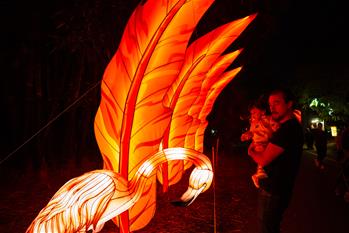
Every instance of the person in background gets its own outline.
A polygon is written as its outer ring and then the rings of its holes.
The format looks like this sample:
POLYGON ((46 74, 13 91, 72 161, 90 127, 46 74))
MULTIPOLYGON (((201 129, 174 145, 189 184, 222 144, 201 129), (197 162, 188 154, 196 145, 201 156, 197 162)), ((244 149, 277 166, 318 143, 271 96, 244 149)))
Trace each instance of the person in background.
POLYGON ((305 129, 305 133, 304 135, 307 148, 307 150, 313 150, 314 148, 314 139, 312 131, 310 127, 308 127, 305 129))
POLYGON ((342 144, 341 139, 342 141, 342 134, 345 128, 343 129, 339 129, 339 130, 336 137, 335 136, 336 152, 336 158, 337 162, 340 162, 343 157, 343 153, 342 144))
POLYGON ((327 154, 327 137, 326 133, 323 129, 323 125, 322 123, 318 123, 316 128, 313 131, 315 146, 317 154, 317 158, 315 159, 315 163, 318 168, 323 169, 324 169, 324 164, 323 162, 327 154))
POLYGON ((337 137, 336 138, 336 143, 337 155, 337 160, 339 163, 343 163, 345 160, 349 159, 349 128, 348 124, 345 124, 343 128, 344 129, 341 129, 337 137))
POLYGON ((341 132, 338 138, 338 140, 339 148, 336 149, 340 150, 343 153, 341 157, 338 161, 339 162, 341 166, 341 170, 337 179, 335 187, 335 192, 337 196, 342 196, 346 202, 349 202, 349 128, 347 125, 341 132))
POLYGON ((349 202, 349 127, 347 123, 345 130, 344 128, 341 139, 341 141, 343 152, 343 157, 344 155, 343 162, 343 166, 342 164, 343 169, 343 173, 345 180, 347 189, 345 193, 344 194, 344 199, 348 204, 349 202))
POLYGON ((248 150, 248 154, 255 162, 263 167, 268 177, 264 179, 260 180, 260 186, 258 194, 258 206, 257 211, 262 233, 276 233, 280 232, 280 226, 284 213, 288 206, 292 196, 295 180, 299 170, 304 141, 304 135, 302 127, 293 112, 295 101, 293 94, 288 89, 278 89, 271 92, 268 100, 272 118, 280 124, 279 128, 274 132, 268 144, 263 152, 257 152, 251 144, 248 150))

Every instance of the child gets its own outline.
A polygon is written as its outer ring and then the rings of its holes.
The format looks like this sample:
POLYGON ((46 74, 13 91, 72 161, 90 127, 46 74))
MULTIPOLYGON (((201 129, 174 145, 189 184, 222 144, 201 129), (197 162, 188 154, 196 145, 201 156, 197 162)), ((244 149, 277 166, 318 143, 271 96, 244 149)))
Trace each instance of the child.
MULTIPOLYGON (((246 141, 252 139, 252 145, 255 151, 260 152, 264 151, 273 132, 277 130, 279 126, 278 123, 272 120, 271 117, 266 115, 266 108, 259 102, 256 103, 249 108, 250 116, 250 130, 241 135, 241 141, 246 141)), ((267 178, 268 177, 262 166, 258 165, 256 173, 252 177, 253 182, 256 187, 259 188, 259 179, 267 178)))

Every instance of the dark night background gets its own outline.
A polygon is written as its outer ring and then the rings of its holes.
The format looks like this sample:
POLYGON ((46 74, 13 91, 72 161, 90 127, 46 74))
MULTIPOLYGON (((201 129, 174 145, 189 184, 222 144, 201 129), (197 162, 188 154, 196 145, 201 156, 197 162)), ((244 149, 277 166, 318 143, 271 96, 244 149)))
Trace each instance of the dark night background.
MULTIPOLYGON (((29 164, 37 170, 44 160, 50 168, 71 158, 78 164, 81 159, 101 160, 95 141, 93 131, 94 116, 99 104, 99 86, 92 88, 102 77, 103 72, 112 55, 116 50, 127 20, 139 1, 133 0, 61 0, 39 1, 2 0, 0 4, 1 26, 1 68, 2 134, 0 159, 9 158, 1 164, 0 171, 9 168, 22 169, 29 164), (50 122, 48 126, 25 144, 27 140, 50 122), (72 107, 64 111, 71 103, 72 107), (74 102, 83 95, 80 101, 74 102)), ((211 7, 201 21, 194 34, 193 39, 224 23, 258 12, 257 18, 229 49, 244 47, 245 51, 232 66, 244 65, 244 69, 227 87, 220 95, 209 119, 210 126, 218 129, 222 142, 222 147, 228 147, 238 139, 244 124, 239 117, 246 112, 247 103, 275 86, 290 86, 299 96, 310 95, 325 95, 348 99, 349 51, 345 9, 340 1, 262 0, 218 0, 211 7)))
MULTIPOLYGON (((102 160, 94 137, 93 126, 94 117, 99 104, 100 96, 98 83, 101 79, 105 68, 117 48, 127 20, 140 0, 50 0, 44 1, 0 0, 0 21, 1 27, 0 46, 2 126, 2 136, 0 154, 0 181, 6 183, 6 187, 11 187, 8 200, 16 200, 16 206, 26 206, 22 209, 13 209, 9 215, 2 213, 7 219, 0 220, 0 224, 17 220, 23 216, 33 216, 37 213, 39 206, 28 206, 28 200, 42 198, 42 204, 67 180, 84 172, 102 167, 102 160), (45 186, 38 182, 35 187, 40 187, 41 192, 31 194, 31 186, 32 179, 24 176, 33 173, 38 173, 45 186), (16 191, 21 180, 27 185, 20 190, 29 189, 20 195, 16 191), (24 194, 27 198, 21 203, 20 199, 24 194)), ((247 122, 239 118, 246 113, 249 102, 276 86, 288 86, 301 98, 324 97, 342 102, 348 107, 349 101, 349 47, 347 31, 347 10, 344 6, 344 1, 334 0, 317 1, 313 0, 219 0, 214 3, 201 20, 193 36, 192 40, 225 23, 258 12, 257 18, 228 50, 244 47, 243 52, 231 68, 240 65, 245 67, 224 90, 218 98, 209 118, 206 142, 210 143, 209 133, 212 128, 218 129, 221 147, 227 150, 239 143, 239 137, 247 122)), ((26 225, 29 219, 18 224, 26 225)))

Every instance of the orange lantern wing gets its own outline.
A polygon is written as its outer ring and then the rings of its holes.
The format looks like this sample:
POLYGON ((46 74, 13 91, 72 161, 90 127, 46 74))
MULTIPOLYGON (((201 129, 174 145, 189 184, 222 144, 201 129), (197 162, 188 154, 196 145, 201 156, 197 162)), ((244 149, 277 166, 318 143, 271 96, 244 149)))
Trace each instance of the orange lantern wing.
MULTIPOLYGON (((226 49, 241 33, 255 17, 255 14, 241 19, 237 20, 217 28, 204 36, 193 42, 186 52, 184 64, 177 78, 167 93, 164 100, 164 104, 173 110, 171 122, 169 127, 166 131, 164 137, 164 148, 171 147, 182 147, 196 149, 194 148, 203 146, 196 146, 194 141, 196 132, 195 130, 189 131, 191 125, 200 125, 198 117, 190 114, 188 110, 196 107, 201 108, 204 102, 204 99, 197 98, 201 95, 206 96, 202 87, 203 83, 206 78, 208 73, 214 76, 215 72, 222 71, 227 67, 225 63, 220 61, 219 57, 226 49), (222 66, 220 69, 214 65, 222 66)), ((184 169, 190 166, 183 167, 182 161, 173 161, 168 166, 168 184, 171 185, 179 181, 182 175, 184 169)), ((162 175, 164 168, 158 171, 158 178, 162 183, 162 175)))
POLYGON ((203 147, 204 133, 208 123, 207 124, 206 118, 207 116, 211 111, 215 101, 218 96, 227 84, 238 74, 241 69, 241 67, 226 72, 220 77, 218 81, 213 84, 209 90, 207 94, 207 96, 203 105, 200 111, 199 116, 200 123, 197 127, 196 125, 195 140, 195 149, 199 151, 203 151, 203 147))
MULTIPOLYGON (((118 49, 106 69, 104 74, 101 89, 102 95, 101 102, 95 120, 95 134, 104 162, 104 168, 120 173, 127 181, 133 176, 137 169, 148 157, 157 152, 165 130, 170 122, 172 110, 162 104, 163 97, 170 86, 177 76, 183 61, 189 39, 200 18, 212 3, 212 0, 195 0, 191 1, 181 0, 148 0, 143 5, 139 5, 132 15, 126 27, 118 49)), ((121 216, 123 222, 130 220, 129 224, 131 232, 144 227, 154 215, 155 207, 155 184, 156 180, 154 175, 154 179, 149 180, 140 201, 130 209, 128 217, 126 213, 121 216)), ((127 228, 128 222, 124 227, 122 223, 118 226, 127 228)))
POLYGON ((207 115, 199 115, 205 105, 203 104, 207 101, 208 95, 210 90, 216 82, 220 82, 220 76, 237 57, 240 53, 241 49, 236 51, 222 56, 218 58, 207 73, 201 87, 200 94, 195 100, 194 104, 191 107, 187 114, 194 118, 188 130, 188 133, 185 139, 185 147, 190 145, 194 145, 194 149, 203 152, 203 140, 196 140, 196 133, 199 126, 203 121, 206 122, 207 115))

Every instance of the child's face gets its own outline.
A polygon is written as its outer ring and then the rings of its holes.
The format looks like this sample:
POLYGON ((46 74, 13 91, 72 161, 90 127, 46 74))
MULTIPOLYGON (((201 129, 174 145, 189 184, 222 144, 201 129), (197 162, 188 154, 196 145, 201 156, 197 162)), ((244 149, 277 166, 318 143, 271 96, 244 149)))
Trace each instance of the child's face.
POLYGON ((253 108, 250 110, 251 120, 257 120, 261 119, 262 115, 266 114, 265 113, 265 111, 254 107, 255 108, 253 108))

